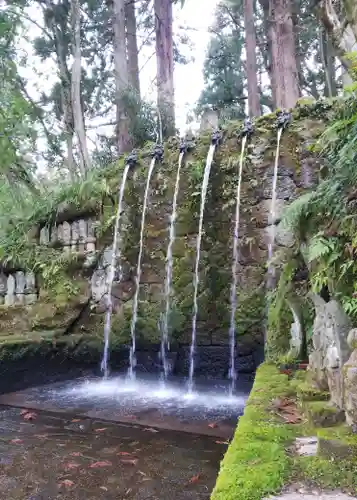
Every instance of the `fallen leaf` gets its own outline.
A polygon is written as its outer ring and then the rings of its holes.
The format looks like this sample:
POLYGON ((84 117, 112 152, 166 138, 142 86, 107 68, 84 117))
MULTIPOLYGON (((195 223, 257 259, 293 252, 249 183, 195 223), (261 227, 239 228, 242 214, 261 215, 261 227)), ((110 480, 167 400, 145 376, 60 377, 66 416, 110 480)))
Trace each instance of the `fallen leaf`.
POLYGON ((121 462, 126 465, 131 465, 136 466, 138 462, 138 459, 122 459, 121 462))
POLYGON ((34 420, 37 416, 38 415, 34 412, 29 412, 25 414, 24 415, 24 420, 29 421, 34 420))
POLYGON ((99 461, 94 463, 89 466, 91 468, 100 468, 105 467, 112 466, 112 462, 108 461, 99 461))
POLYGON ((72 419, 71 422, 76 423, 76 422, 80 422, 82 420, 78 419, 72 419))
POLYGON ((82 455, 81 452, 72 452, 68 455, 78 457, 82 455))
POLYGON ((108 488, 104 486, 100 486, 100 489, 104 491, 108 491, 108 488))
POLYGON ((72 487, 74 484, 74 482, 68 479, 66 479, 64 480, 59 483, 58 484, 59 487, 63 486, 66 487, 72 487))
POLYGON ((198 482, 200 478, 200 474, 196 474, 198 475, 193 476, 189 481, 190 484, 194 484, 198 482))
POLYGON ((99 428, 94 431, 96 432, 103 432, 108 429, 106 428, 99 428))
POLYGON ((19 444, 23 443, 23 440, 19 439, 14 439, 9 442, 12 444, 19 444))
POLYGON ((126 452, 122 451, 124 452, 119 452, 118 455, 125 456, 131 456, 132 454, 133 453, 126 452))
POLYGON ((227 445, 230 443, 227 441, 215 441, 216 444, 220 444, 227 445))
POLYGON ((76 468, 80 467, 80 464, 73 462, 69 462, 71 463, 64 464, 65 469, 70 470, 76 469, 76 468))
POLYGON ((209 426, 208 427, 212 428, 213 429, 218 427, 217 423, 211 423, 207 425, 209 426))

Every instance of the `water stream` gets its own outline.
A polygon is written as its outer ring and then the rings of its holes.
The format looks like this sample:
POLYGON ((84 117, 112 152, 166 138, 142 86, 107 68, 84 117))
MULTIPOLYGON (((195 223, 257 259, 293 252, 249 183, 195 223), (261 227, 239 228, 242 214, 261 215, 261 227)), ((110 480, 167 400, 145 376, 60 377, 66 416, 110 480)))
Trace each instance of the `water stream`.
POLYGON ((169 240, 166 257, 166 277, 164 294, 165 292, 165 310, 161 327, 162 331, 161 350, 161 356, 164 375, 164 379, 166 382, 168 376, 169 366, 167 358, 167 352, 169 349, 169 326, 170 306, 170 302, 172 290, 173 253, 172 252, 173 246, 175 239, 175 223, 177 215, 177 203, 180 181, 181 170, 184 154, 184 152, 180 152, 173 199, 169 230, 169 240))
POLYGON ((136 339, 135 330, 137 321, 138 307, 138 303, 140 287, 141 269, 143 249, 143 244, 145 221, 151 176, 155 167, 156 157, 153 157, 150 164, 147 177, 142 210, 142 214, 140 235, 139 252, 136 271, 135 286, 135 292, 133 302, 131 325, 131 336, 132 344, 130 350, 130 364, 128 374, 131 380, 135 378, 136 356, 136 339))
POLYGON ((230 393, 232 394, 235 389, 236 374, 235 361, 235 337, 236 333, 235 326, 235 317, 237 306, 237 270, 239 254, 239 249, 238 245, 239 241, 240 204, 241 200, 241 186, 244 155, 247 139, 247 134, 242 139, 240 160, 239 161, 239 169, 237 190, 236 197, 236 204, 235 221, 233 245, 232 281, 231 287, 230 302, 231 309, 229 334, 230 350, 230 358, 229 377, 231 381, 230 393))
POLYGON ((190 362, 189 371, 188 392, 192 393, 193 386, 194 364, 194 359, 196 343, 196 332, 198 308, 198 298, 199 276, 199 269, 201 246, 203 223, 203 218, 207 191, 211 167, 213 160, 216 147, 215 143, 210 145, 206 161, 203 181, 201 191, 201 200, 199 224, 196 246, 196 258, 194 276, 194 286, 193 307, 192 330, 192 336, 190 350, 190 362))
POLYGON ((123 208, 123 200, 126 181, 130 165, 131 164, 127 163, 124 170, 119 192, 118 205, 115 224, 111 260, 107 284, 106 299, 106 307, 104 331, 104 347, 103 356, 101 364, 101 369, 105 377, 108 377, 109 373, 108 361, 109 357, 109 345, 111 329, 111 319, 113 306, 112 301, 112 289, 114 278, 116 264, 120 259, 120 245, 121 241, 120 236, 120 221, 123 208))
POLYGON ((269 218, 270 230, 268 248, 268 277, 267 286, 269 291, 272 287, 275 276, 275 267, 271 265, 271 261, 273 254, 273 250, 275 241, 276 229, 275 223, 276 215, 276 204, 277 190, 278 168, 279 163, 280 143, 283 130, 283 127, 279 127, 277 133, 277 143, 275 155, 274 171, 273 176, 272 195, 269 218))

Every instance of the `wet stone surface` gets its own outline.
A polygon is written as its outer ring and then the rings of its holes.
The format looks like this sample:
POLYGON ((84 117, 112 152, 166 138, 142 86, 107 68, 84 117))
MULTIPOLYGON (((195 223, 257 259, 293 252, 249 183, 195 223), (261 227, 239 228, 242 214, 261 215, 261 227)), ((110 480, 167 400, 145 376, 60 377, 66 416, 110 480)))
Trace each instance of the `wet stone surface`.
POLYGON ((116 424, 86 418, 68 418, 64 415, 0 406, 0 498, 15 500, 130 500, 169 500, 208 499, 216 478, 220 461, 228 444, 213 437, 164 431, 132 425, 116 424))

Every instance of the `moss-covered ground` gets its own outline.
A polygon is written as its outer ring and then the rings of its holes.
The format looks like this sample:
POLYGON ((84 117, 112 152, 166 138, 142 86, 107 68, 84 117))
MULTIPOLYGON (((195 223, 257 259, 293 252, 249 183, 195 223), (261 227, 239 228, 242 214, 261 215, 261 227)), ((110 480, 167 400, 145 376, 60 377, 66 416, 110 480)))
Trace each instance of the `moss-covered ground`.
MULTIPOLYGON (((329 489, 337 488, 353 493, 357 493, 357 456, 352 453, 346 458, 341 458, 337 461, 335 455, 325 456, 304 457, 293 454, 291 446, 296 437, 315 436, 336 440, 343 444, 350 444, 352 451, 357 443, 357 437, 344 425, 322 429, 314 427, 303 413, 303 406, 298 389, 300 380, 289 379, 287 375, 280 373, 275 365, 264 364, 258 369, 255 382, 243 415, 240 419, 235 435, 221 464, 221 469, 210 500, 260 500, 281 490, 283 486, 299 481, 312 486, 329 489), (294 401, 295 410, 300 413, 295 423, 286 423, 276 408, 276 402, 285 398, 294 401)), ((305 381, 301 382, 306 392, 305 381)), ((328 405, 326 401, 321 404, 328 405)))

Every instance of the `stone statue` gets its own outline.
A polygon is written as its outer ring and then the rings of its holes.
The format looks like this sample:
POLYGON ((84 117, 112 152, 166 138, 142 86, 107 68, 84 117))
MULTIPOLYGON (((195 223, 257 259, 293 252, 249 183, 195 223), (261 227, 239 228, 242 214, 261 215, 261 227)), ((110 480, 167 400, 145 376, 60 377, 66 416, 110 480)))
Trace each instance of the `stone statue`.
POLYGON ((84 253, 85 251, 85 245, 87 238, 87 221, 81 218, 78 222, 79 240, 79 248, 78 248, 80 253, 84 253))
MULTIPOLYGON (((350 329, 350 321, 343 309, 340 303, 333 299, 327 302, 319 295, 315 294, 308 294, 315 307, 315 318, 313 326, 313 351, 309 357, 309 371, 313 383, 321 390, 329 390, 336 391, 332 388, 337 384, 337 378, 336 370, 341 370, 342 365, 346 362, 350 354, 350 349, 347 343, 347 336, 350 329)), ((338 397, 332 396, 332 398, 337 405, 338 397)))
POLYGON ((9 275, 7 279, 7 293, 5 297, 5 305, 9 306, 13 306, 15 302, 15 279, 13 275, 9 275))
POLYGON ((40 245, 48 245, 50 240, 49 230, 47 226, 45 226, 41 228, 40 233, 40 245))
POLYGON ((96 239, 94 232, 94 222, 92 219, 88 219, 87 224, 87 229, 86 248, 86 252, 91 253, 95 252, 96 246, 95 247, 96 239))
POLYGON ((57 240, 62 246, 63 244, 64 239, 63 230, 63 225, 61 224, 60 223, 57 227, 57 240))
POLYGON ((25 276, 26 281, 25 294, 25 301, 26 305, 30 305, 37 301, 36 284, 36 280, 35 276, 33 272, 27 272, 25 276))
POLYGON ((56 244, 58 240, 57 228, 56 225, 53 225, 51 229, 51 234, 50 238, 51 244, 56 244))
POLYGON ((290 355, 295 358, 301 360, 305 359, 306 353, 306 338, 303 321, 303 317, 300 300, 294 293, 290 293, 286 300, 286 301, 289 306, 293 316, 294 321, 291 326, 290 335, 291 333, 290 342, 290 355))
POLYGON ((3 272, 1 272, 0 275, 0 305, 3 305, 5 301, 5 298, 7 290, 7 278, 3 272))
POLYGON ((357 329, 351 329, 348 335, 347 341, 352 352, 349 358, 346 362, 343 367, 344 401, 344 409, 345 411, 347 424, 353 426, 357 426, 357 329))
POLYGON ((15 300, 16 303, 21 305, 24 304, 25 300, 25 290, 26 282, 25 275, 23 271, 17 271, 15 274, 15 285, 16 283, 15 291, 16 295, 15 300))
POLYGON ((71 244, 71 250, 72 252, 76 252, 77 250, 77 245, 79 241, 79 223, 78 221, 74 221, 71 226, 71 237, 72 235, 71 244))
POLYGON ((63 237, 63 241, 64 251, 65 253, 69 253, 71 249, 71 225, 66 221, 62 223, 63 237))

